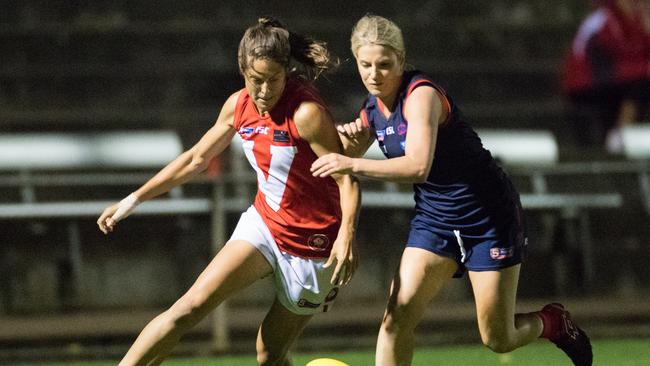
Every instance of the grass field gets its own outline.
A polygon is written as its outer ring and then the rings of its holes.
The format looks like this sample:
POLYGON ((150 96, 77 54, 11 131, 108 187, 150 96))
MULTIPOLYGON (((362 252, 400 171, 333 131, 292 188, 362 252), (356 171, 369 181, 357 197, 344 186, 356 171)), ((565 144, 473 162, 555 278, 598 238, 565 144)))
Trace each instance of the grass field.
MULTIPOLYGON (((529 366, 541 366, 570 365, 568 358, 551 344, 544 341, 540 341, 528 346, 507 354, 495 354, 480 346, 455 346, 417 349, 412 366, 450 365, 457 366, 522 365, 529 366)), ((602 340, 593 342, 594 352, 594 365, 609 366, 642 366, 650 365, 650 339, 635 339, 633 340, 602 340)), ((364 352, 343 352, 339 353, 331 352, 303 354, 294 354, 293 359, 295 366, 304 366, 309 360, 322 357, 335 358, 348 363, 352 366, 360 366, 373 365, 373 351, 364 352)), ((251 356, 222 356, 224 357, 204 358, 171 359, 163 364, 169 366, 199 366, 204 365, 227 366, 247 366, 256 365, 255 358, 251 356)), ((102 366, 115 365, 117 361, 107 361, 103 362, 49 363, 33 363, 28 365, 37 366, 102 366)))

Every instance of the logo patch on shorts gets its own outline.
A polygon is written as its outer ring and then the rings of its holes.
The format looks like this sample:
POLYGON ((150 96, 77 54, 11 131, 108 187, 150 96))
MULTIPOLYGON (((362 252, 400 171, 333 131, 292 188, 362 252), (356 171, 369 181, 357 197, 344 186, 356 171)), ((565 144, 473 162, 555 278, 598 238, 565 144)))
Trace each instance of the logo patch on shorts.
POLYGON ((490 257, 494 260, 501 260, 512 257, 514 254, 514 247, 500 248, 496 247, 490 249, 490 257))
POLYGON ((297 303, 298 306, 304 308, 313 308, 313 309, 317 308, 322 304, 319 304, 313 303, 303 298, 301 298, 297 303))
POLYGON ((312 249, 316 251, 325 251, 327 248, 329 244, 329 239, 326 235, 322 234, 313 234, 309 237, 308 242, 308 246, 312 249))

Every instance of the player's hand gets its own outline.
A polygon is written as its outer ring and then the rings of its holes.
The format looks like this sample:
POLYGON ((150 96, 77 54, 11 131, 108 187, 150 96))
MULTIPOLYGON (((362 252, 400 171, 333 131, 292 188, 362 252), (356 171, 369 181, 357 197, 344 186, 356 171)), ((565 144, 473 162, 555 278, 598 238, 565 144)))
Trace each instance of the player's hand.
POLYGON ((106 208, 97 221, 100 230, 105 234, 113 231, 116 224, 121 220, 127 217, 140 202, 134 194, 131 194, 121 201, 106 208))
POLYGON ((114 214, 118 209, 118 205, 117 203, 113 205, 106 208, 100 216, 97 222, 99 228, 104 234, 108 234, 108 233, 113 231, 114 226, 116 222, 112 218, 114 214))
POLYGON ((357 118, 355 121, 351 122, 338 124, 336 127, 338 132, 343 135, 351 139, 357 139, 366 135, 369 133, 369 129, 365 126, 360 118, 357 118))
POLYGON ((357 267, 358 263, 357 258, 354 252, 354 247, 352 241, 339 238, 337 238, 333 245, 330 255, 323 268, 327 268, 336 263, 336 265, 330 283, 334 285, 345 285, 349 283, 357 267))
POLYGON ((312 163, 310 170, 315 177, 326 177, 336 173, 345 174, 351 174, 353 166, 353 159, 343 155, 335 153, 330 153, 320 157, 312 163))

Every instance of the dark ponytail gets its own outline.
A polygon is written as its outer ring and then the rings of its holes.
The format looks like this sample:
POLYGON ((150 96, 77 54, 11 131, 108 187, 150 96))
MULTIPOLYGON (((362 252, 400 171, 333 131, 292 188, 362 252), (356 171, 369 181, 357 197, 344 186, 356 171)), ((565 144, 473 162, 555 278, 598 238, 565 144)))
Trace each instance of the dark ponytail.
POLYGON ((297 33, 290 32, 284 24, 276 18, 266 16, 258 19, 258 24, 247 29, 240 43, 238 54, 239 69, 242 74, 248 68, 251 61, 257 59, 270 59, 283 65, 291 75, 301 77, 312 80, 317 78, 322 73, 337 65, 331 59, 325 43, 297 33))
POLYGON ((286 26, 283 22, 278 19, 271 16, 263 16, 259 18, 258 19, 258 24, 262 26, 263 27, 274 27, 283 29, 287 30, 286 26))

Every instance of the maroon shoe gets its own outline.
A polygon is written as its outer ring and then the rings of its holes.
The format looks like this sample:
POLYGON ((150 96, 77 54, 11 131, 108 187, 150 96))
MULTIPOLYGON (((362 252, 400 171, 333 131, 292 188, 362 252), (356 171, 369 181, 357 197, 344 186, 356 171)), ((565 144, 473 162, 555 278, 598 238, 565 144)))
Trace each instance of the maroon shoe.
POLYGON ((591 366, 593 361, 593 355, 590 340, 586 333, 574 323, 569 312, 564 309, 563 305, 556 303, 552 303, 545 306, 538 314, 542 320, 544 327, 543 333, 541 337, 549 339, 552 342, 565 353, 566 353, 576 366, 591 366))

